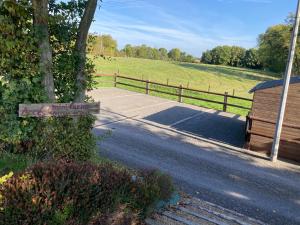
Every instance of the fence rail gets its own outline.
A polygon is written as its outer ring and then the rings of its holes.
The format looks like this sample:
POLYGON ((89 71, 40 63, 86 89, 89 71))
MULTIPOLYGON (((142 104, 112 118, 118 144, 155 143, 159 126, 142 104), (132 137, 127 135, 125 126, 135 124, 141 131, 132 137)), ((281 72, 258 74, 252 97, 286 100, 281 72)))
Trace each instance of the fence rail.
MULTIPOLYGON (((226 112, 229 107, 239 108, 241 109, 250 110, 251 108, 236 104, 229 103, 229 99, 236 99, 241 100, 252 103, 253 99, 231 95, 226 92, 224 94, 215 92, 201 90, 180 86, 171 85, 167 83, 167 84, 146 80, 129 77, 116 74, 104 74, 104 76, 109 76, 114 77, 114 86, 121 85, 140 89, 145 91, 146 94, 149 94, 150 92, 154 92, 178 97, 178 101, 181 102, 183 101, 183 98, 197 100, 211 103, 218 104, 223 106, 223 111, 226 112), (223 97, 223 101, 219 101, 206 98, 204 98, 188 95, 183 92, 188 91, 195 92, 215 96, 219 96, 223 97), (155 85, 162 87, 172 88, 176 90, 176 93, 174 93, 162 90, 158 90, 150 86, 155 85), (137 82, 144 84, 144 86, 140 86, 120 81, 121 80, 125 80, 137 82)), ((100 73, 95 76, 102 76, 100 73)))

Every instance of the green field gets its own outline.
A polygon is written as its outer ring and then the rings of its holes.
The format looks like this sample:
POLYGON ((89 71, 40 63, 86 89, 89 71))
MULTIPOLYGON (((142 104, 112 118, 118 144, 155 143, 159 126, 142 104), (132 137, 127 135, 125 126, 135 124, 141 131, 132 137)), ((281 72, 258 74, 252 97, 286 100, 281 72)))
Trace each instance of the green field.
MULTIPOLYGON (((124 76, 164 83, 177 86, 182 85, 186 87, 207 91, 222 93, 229 92, 227 93, 242 97, 250 98, 253 96, 247 92, 258 83, 264 81, 278 78, 278 74, 270 73, 262 71, 253 70, 223 66, 208 65, 200 64, 182 63, 165 61, 130 58, 115 58, 108 60, 109 59, 96 58, 94 61, 96 65, 96 74, 111 74, 118 73, 124 76)), ((184 99, 184 102, 192 104, 216 109, 220 110, 223 106, 212 103, 200 102, 196 100, 184 99)), ((111 86, 112 78, 108 77, 94 78, 98 82, 97 87, 111 86)), ((196 96, 213 100, 223 101, 223 97, 204 94, 199 95, 199 94, 190 92, 189 95, 196 96)), ((234 99, 229 99, 230 103, 242 105, 249 108, 252 105, 248 102, 234 99)), ((243 110, 230 107, 227 110, 237 114, 246 115, 248 110, 243 110)), ((151 94, 172 99, 176 100, 176 97, 153 93, 151 94)), ((174 92, 175 90, 163 88, 166 91, 174 92)), ((138 89, 125 87, 128 89, 138 91, 138 89)), ((140 83, 135 83, 135 85, 145 85, 140 83)), ((162 87, 154 87, 158 89, 162 87)))

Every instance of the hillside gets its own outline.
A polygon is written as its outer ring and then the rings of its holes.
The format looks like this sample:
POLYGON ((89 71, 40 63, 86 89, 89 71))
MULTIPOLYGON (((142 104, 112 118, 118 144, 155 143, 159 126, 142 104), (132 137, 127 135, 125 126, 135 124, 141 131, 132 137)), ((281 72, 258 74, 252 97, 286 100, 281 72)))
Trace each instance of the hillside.
MULTIPOLYGON (((154 60, 131 58, 114 58, 110 60, 106 59, 98 58, 95 61, 97 74, 105 73, 115 73, 119 71, 120 74, 132 77, 137 78, 166 83, 169 79, 169 84, 176 85, 182 85, 207 91, 210 85, 210 91, 223 93, 226 91, 232 94, 234 90, 236 96, 251 97, 248 91, 259 82, 276 78, 277 74, 269 73, 262 71, 251 70, 247 69, 230 67, 200 64, 183 63, 154 60)), ((104 81, 110 78, 98 78, 97 81, 104 81)))

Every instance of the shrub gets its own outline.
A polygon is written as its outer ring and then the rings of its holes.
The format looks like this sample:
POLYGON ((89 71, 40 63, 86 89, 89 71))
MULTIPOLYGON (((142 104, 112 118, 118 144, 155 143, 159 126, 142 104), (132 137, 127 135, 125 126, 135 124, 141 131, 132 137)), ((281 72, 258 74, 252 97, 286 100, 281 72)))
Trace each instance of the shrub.
POLYGON ((88 163, 77 163, 73 162, 59 161, 60 162, 40 163, 36 164, 22 173, 16 174, 5 182, 0 188, 0 194, 2 197, 0 217, 0 224, 89 224, 87 223, 96 224, 96 221, 109 221, 107 215, 115 215, 119 221, 135 221, 137 215, 144 217, 160 198, 166 198, 170 196, 169 190, 174 190, 165 185, 171 185, 166 177, 156 172, 151 172, 139 174, 145 176, 134 181, 131 174, 126 169, 117 169, 110 164, 95 165, 88 163), (125 214, 121 215, 115 212, 119 211, 121 206, 127 207, 122 210, 125 214))
POLYGON ((60 159, 67 159, 83 161, 90 159, 94 154, 96 150, 96 138, 91 132, 95 119, 93 116, 86 116, 84 117, 80 117, 76 122, 71 118, 51 118, 41 122, 33 132, 32 138, 31 140, 32 146, 29 148, 27 153, 38 159, 47 159, 51 158, 60 159))
POLYGON ((15 172, 24 170, 27 167, 33 163, 33 159, 27 156, 23 155, 18 155, 5 152, 0 153, 0 176, 1 176, 10 172, 13 171, 15 172))
POLYGON ((141 216, 144 217, 148 216, 152 212, 156 205, 159 200, 166 200, 170 199, 173 192, 174 188, 171 178, 168 176, 163 174, 156 170, 151 170, 149 171, 144 171, 140 174, 141 178, 136 182, 137 187, 136 188, 137 192, 135 196, 135 202, 134 200, 135 207, 141 209, 141 216))

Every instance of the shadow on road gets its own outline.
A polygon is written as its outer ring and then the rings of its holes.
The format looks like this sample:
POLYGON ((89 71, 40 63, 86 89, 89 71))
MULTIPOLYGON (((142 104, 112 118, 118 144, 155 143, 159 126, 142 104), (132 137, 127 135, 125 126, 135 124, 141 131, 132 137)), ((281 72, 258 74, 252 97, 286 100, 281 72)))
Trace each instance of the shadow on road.
POLYGON ((145 120, 172 127, 174 129, 192 134, 197 136, 216 141, 232 145, 238 147, 243 147, 245 138, 245 121, 241 120, 239 116, 234 116, 230 117, 226 114, 227 115, 222 115, 222 113, 218 111, 210 112, 201 111, 179 106, 174 106, 174 107, 167 109, 143 118, 145 120))

